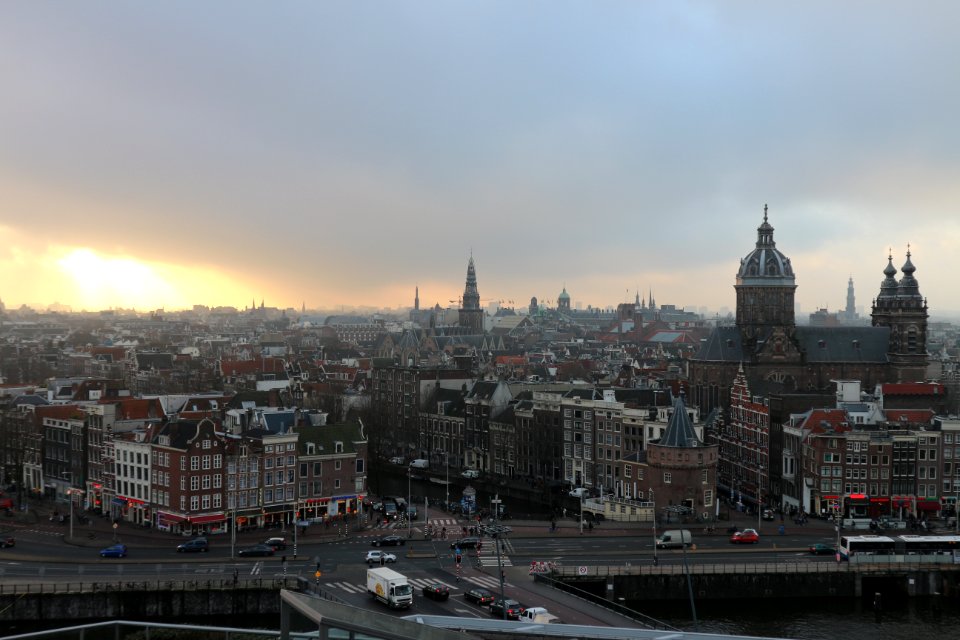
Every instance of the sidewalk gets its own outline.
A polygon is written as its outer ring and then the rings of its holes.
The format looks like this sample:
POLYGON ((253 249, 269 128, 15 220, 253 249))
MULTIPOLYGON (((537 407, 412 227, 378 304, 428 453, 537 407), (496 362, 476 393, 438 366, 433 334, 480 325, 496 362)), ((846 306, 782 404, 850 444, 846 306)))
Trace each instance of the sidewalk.
MULTIPOLYGON (((16 537, 18 529, 37 529, 61 533, 65 542, 82 547, 103 547, 118 542, 156 546, 175 546, 190 537, 161 531, 120 521, 115 530, 110 518, 83 511, 74 511, 73 541, 67 541, 70 525, 49 519, 53 512, 64 513, 64 505, 45 500, 31 502, 27 511, 12 511, 10 517, 0 516, 0 532, 16 537), (81 516, 87 520, 80 523, 81 516)), ((556 531, 551 531, 551 520, 511 519, 497 523, 511 528, 510 538, 567 538, 584 536, 607 537, 653 537, 654 531, 650 523, 626 522, 607 520, 595 525, 592 530, 585 524, 582 533, 578 522, 569 518, 556 520, 556 531)), ((726 538, 730 527, 757 529, 757 519, 737 513, 732 520, 714 523, 713 533, 707 533, 707 523, 664 522, 657 526, 657 533, 669 529, 688 529, 696 536, 726 538)), ((388 535, 394 531, 369 525, 358 531, 351 526, 346 538, 338 534, 335 527, 311 526, 302 534, 298 533, 298 542, 308 544, 339 542, 359 537, 367 538, 373 535, 388 535)), ((783 523, 787 534, 821 537, 834 531, 832 522, 811 518, 803 527, 788 521, 783 523)), ((292 546, 293 530, 258 529, 237 533, 237 545, 244 546, 255 544, 270 536, 284 536, 292 546)), ((448 539, 452 541, 462 536, 462 527, 474 526, 477 521, 459 517, 457 527, 448 528, 448 539)), ((760 522, 760 536, 777 536, 780 524, 780 520, 760 522)), ((424 522, 414 522, 417 531, 410 540, 415 543, 423 540, 424 522)), ((455 516, 439 511, 434 518, 449 520, 455 516)), ((229 534, 211 535, 212 540, 228 540, 229 534)))

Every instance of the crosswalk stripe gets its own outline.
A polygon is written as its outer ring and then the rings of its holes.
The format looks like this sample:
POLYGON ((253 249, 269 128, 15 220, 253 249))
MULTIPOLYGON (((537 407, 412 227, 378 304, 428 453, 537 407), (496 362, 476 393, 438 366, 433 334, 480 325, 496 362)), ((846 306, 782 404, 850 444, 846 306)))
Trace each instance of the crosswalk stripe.
MULTIPOLYGON (((499 580, 493 577, 481 576, 465 576, 466 580, 485 588, 493 590, 499 589, 500 585, 499 580)), ((511 586, 509 582, 505 582, 504 586, 511 586)))

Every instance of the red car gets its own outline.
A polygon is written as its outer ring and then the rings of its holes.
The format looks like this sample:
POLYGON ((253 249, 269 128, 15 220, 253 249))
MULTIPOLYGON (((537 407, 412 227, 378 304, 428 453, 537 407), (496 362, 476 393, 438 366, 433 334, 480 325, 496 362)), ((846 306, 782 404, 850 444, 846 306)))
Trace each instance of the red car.
POLYGON ((754 529, 746 529, 742 531, 734 533, 730 538, 730 542, 736 544, 755 544, 759 542, 759 534, 754 529))
POLYGON ((0 539, 0 548, 15 547, 15 539, 12 537, 4 537, 0 539))

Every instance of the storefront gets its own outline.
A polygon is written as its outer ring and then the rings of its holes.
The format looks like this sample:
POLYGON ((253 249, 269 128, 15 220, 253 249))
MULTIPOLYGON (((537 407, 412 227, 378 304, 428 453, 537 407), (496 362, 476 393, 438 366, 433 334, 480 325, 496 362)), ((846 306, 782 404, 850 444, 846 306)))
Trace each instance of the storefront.
POLYGON ((188 516, 189 530, 192 535, 201 535, 223 533, 227 532, 227 519, 225 513, 219 513, 207 514, 192 516, 188 516))
POLYGON ((119 513, 117 517, 126 521, 134 524, 150 526, 151 521, 150 512, 150 507, 144 501, 123 496, 116 496, 111 502, 119 508, 119 513))
POLYGON ((915 496, 905 495, 895 495, 891 497, 891 515, 897 519, 902 521, 915 514, 915 510, 914 506, 915 500, 915 496))
POLYGON ((921 519, 927 519, 936 518, 940 512, 941 506, 939 498, 935 499, 918 500, 916 505, 917 509, 917 517, 921 519))
POLYGON ((157 511, 156 526, 159 530, 175 533, 181 533, 187 520, 185 516, 162 511, 157 511))

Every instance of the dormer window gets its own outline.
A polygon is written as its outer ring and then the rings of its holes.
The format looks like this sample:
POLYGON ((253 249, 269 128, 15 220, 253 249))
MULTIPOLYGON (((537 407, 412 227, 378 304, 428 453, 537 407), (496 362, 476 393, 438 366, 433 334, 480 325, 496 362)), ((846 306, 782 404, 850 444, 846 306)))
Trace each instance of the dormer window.
POLYGON ((314 455, 315 453, 315 443, 311 442, 307 442, 306 445, 306 451, 307 455, 314 455))
POLYGON ((335 453, 343 453, 343 442, 339 441, 335 441, 335 453))

